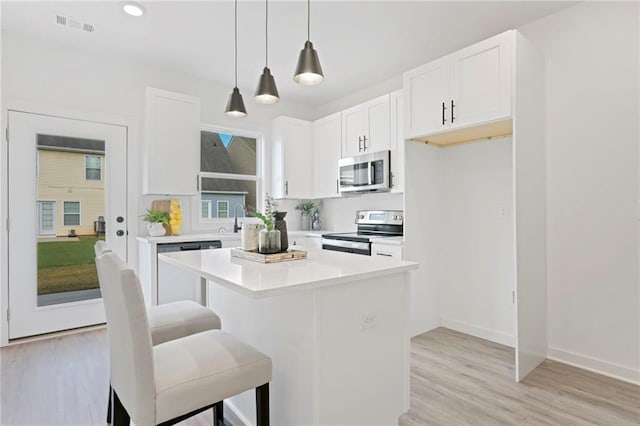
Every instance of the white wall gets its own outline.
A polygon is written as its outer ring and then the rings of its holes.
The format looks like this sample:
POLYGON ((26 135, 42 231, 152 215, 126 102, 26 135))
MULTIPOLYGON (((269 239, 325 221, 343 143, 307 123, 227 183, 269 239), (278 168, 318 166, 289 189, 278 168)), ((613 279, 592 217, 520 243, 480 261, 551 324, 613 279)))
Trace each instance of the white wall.
MULTIPOLYGON (((129 261, 132 266, 137 265, 135 236, 138 232, 139 221, 136 217, 149 205, 153 197, 140 197, 141 179, 138 172, 141 168, 139 147, 142 135, 142 123, 144 107, 144 87, 150 86, 197 96, 201 98, 201 119, 203 123, 262 133, 268 138, 270 134, 271 119, 279 115, 290 115, 306 119, 313 118, 313 110, 306 106, 283 101, 273 106, 257 105, 252 100, 253 88, 241 87, 249 113, 247 118, 240 120, 228 119, 223 113, 231 88, 190 76, 153 67, 129 57, 112 55, 99 52, 83 51, 3 31, 1 48, 2 66, 1 92, 3 129, 6 125, 6 109, 18 106, 34 112, 46 112, 72 117, 90 115, 104 117, 110 117, 129 126, 129 166, 128 171, 131 184, 129 188, 129 261)), ((6 298, 6 265, 2 265, 2 289, 0 299, 6 298)), ((0 174, 4 176, 4 171, 5 151, 0 153, 0 174)), ((0 202, 3 222, 6 210, 4 197, 0 202)), ((270 171, 267 167, 265 181, 270 182, 270 171)), ((0 236, 6 242, 3 225, 0 236)), ((270 152, 267 141, 266 154, 270 152)), ((265 165, 271 164, 268 157, 265 165)), ((6 302, 1 300, 4 308, 6 302)), ((188 208, 188 203, 182 203, 188 208)))
POLYGON ((514 286, 514 261, 513 197, 512 138, 505 138, 455 146, 441 149, 442 191, 441 205, 442 213, 442 231, 441 260, 442 276, 440 294, 441 321, 443 326, 472 334, 508 345, 514 346, 515 312, 511 297, 514 286))
POLYGON ((549 356, 630 380, 640 381, 640 306, 638 260, 638 175, 639 18, 638 3, 599 3, 585 2, 520 28, 522 33, 547 54, 547 115, 548 153, 547 176, 548 270, 547 280, 549 356))

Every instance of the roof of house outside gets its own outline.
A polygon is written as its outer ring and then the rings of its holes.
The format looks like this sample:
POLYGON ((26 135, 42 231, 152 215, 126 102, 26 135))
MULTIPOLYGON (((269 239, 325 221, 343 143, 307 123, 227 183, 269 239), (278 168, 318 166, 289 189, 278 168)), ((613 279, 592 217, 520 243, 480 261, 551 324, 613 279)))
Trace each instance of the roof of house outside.
POLYGON ((37 134, 37 148, 42 149, 62 151, 77 152, 96 154, 105 154, 105 140, 99 140, 62 136, 37 134))

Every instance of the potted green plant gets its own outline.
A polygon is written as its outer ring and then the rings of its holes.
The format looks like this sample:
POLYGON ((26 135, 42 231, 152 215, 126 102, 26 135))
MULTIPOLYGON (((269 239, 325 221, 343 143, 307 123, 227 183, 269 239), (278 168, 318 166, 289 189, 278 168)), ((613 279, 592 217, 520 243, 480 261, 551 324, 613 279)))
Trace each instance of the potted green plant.
POLYGON ((147 209, 147 213, 142 216, 143 220, 149 222, 147 225, 147 230, 150 236, 154 237, 163 236, 167 233, 164 225, 169 223, 169 213, 157 210, 153 210, 147 209))
POLYGON ((317 208, 313 201, 303 201, 296 206, 296 210, 301 210, 301 227, 300 225, 301 230, 311 230, 311 212, 317 208))
POLYGON ((263 254, 276 253, 281 251, 281 235, 279 230, 274 229, 275 215, 275 209, 276 207, 273 198, 268 194, 266 194, 265 201, 265 208, 264 212, 256 211, 249 212, 249 215, 260 219, 264 225, 264 229, 259 230, 258 243, 258 251, 263 254))

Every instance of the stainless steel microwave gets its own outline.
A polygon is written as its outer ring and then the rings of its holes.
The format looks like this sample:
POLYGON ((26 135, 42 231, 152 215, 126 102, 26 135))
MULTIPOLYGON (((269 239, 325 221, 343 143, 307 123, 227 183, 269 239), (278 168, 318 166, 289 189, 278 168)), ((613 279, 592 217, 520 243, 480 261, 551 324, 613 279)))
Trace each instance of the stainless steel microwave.
POLYGON ((338 161, 339 171, 339 189, 340 193, 357 192, 390 191, 390 150, 383 151, 360 155, 355 157, 341 159, 338 161))

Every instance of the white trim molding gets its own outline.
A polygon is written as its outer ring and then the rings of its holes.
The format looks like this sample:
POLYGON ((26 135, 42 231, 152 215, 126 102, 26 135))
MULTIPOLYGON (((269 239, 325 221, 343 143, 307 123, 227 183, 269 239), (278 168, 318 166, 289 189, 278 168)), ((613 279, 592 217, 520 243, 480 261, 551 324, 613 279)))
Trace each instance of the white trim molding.
POLYGON ((515 336, 511 334, 506 333, 455 320, 443 318, 441 318, 441 326, 447 328, 467 334, 514 348, 515 346, 515 336))
POLYGON ((619 365, 591 357, 563 350, 558 348, 548 347, 547 358, 551 360, 566 364, 589 371, 640 386, 640 370, 635 370, 631 368, 619 365))

